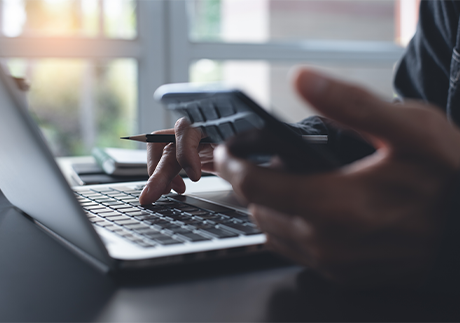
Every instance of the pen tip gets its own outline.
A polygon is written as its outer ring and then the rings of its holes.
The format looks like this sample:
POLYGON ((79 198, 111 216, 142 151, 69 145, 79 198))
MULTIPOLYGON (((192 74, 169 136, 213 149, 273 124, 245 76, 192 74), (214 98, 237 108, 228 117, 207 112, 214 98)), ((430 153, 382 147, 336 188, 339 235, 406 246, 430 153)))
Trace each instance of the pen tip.
POLYGON ((120 139, 130 139, 130 137, 120 137, 120 139))

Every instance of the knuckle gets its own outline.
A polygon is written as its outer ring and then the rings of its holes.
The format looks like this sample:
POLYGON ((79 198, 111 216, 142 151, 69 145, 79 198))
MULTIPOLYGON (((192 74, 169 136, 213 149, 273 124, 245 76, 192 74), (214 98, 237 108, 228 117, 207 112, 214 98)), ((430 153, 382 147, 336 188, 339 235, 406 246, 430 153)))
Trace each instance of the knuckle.
POLYGON ((178 119, 175 124, 174 129, 177 134, 183 133, 190 125, 190 123, 187 118, 183 117, 179 119, 178 119))
POLYGON ((169 144, 165 146, 163 150, 163 155, 166 155, 175 154, 175 148, 174 144, 169 144))
POLYGON ((164 129, 162 130, 157 130, 150 133, 152 134, 170 134, 174 133, 174 129, 164 129))

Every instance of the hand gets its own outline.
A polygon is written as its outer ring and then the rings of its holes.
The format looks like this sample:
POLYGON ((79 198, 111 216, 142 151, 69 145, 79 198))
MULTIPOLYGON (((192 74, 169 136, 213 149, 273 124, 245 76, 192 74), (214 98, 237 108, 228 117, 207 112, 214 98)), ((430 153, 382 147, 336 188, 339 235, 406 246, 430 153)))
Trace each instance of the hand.
MULTIPOLYGON (((377 149, 376 153, 357 162, 331 172, 311 174, 292 174, 279 169, 262 168, 239 157, 238 138, 230 145, 218 147, 213 154, 217 173, 232 184, 236 193, 250 204, 250 210, 256 223, 267 235, 267 243, 273 250, 315 270, 333 281, 357 287, 369 287, 392 284, 414 286, 422 283, 434 262, 448 206, 450 188, 460 169, 460 133, 437 108, 418 102, 395 105, 382 101, 363 89, 332 80, 304 68, 295 79, 295 86, 300 95, 321 113, 341 124, 365 135, 377 149)), ((253 145, 256 152, 258 145, 253 145)))
POLYGON ((154 132, 156 134, 175 134, 176 138, 176 143, 149 143, 147 147, 148 159, 148 167, 149 179, 139 198, 141 205, 150 204, 158 199, 162 194, 166 194, 173 190, 179 193, 185 192, 185 184, 179 173, 183 168, 192 181, 198 181, 201 177, 201 171, 214 172, 213 157, 214 144, 199 144, 200 140, 206 136, 198 129, 191 127, 187 119, 181 118, 176 123, 174 129, 163 130, 154 132))

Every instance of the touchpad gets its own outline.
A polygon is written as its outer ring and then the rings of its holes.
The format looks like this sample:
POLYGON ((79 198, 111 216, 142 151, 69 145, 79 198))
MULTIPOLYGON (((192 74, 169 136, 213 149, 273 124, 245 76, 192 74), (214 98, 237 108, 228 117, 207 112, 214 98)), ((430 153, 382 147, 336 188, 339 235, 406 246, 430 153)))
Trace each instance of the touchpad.
POLYGON ((223 190, 225 191, 205 192, 201 192, 197 193, 189 194, 188 195, 216 204, 228 207, 245 212, 247 212, 247 205, 243 205, 237 198, 233 190, 223 190))

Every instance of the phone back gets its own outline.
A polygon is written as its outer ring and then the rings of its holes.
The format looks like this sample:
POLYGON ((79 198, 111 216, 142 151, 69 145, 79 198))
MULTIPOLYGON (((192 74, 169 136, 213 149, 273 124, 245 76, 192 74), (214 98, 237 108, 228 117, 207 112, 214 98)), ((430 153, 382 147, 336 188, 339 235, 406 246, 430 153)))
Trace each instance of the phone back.
MULTIPOLYGON (((282 143, 281 151, 272 152, 272 155, 281 155, 295 170, 328 170, 338 166, 337 162, 323 149, 309 144, 298 134, 287 125, 273 116, 238 89, 227 88, 217 84, 209 85, 196 85, 188 83, 181 84, 167 84, 158 88, 154 95, 155 99, 165 104, 167 108, 188 119, 193 126, 201 129, 212 141, 219 143, 227 140, 236 134, 243 133, 256 129, 265 130, 265 134, 270 136, 271 140, 275 140, 282 143)), ((261 160, 267 160, 264 155, 261 160)))

